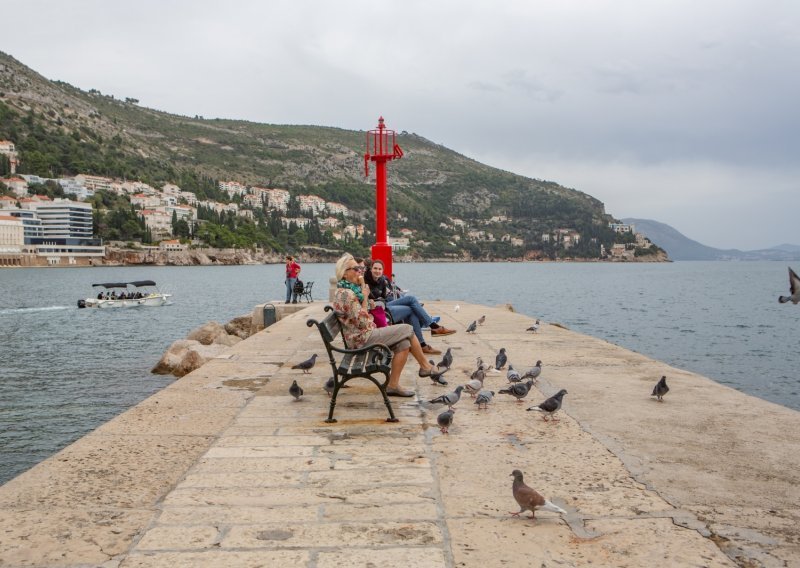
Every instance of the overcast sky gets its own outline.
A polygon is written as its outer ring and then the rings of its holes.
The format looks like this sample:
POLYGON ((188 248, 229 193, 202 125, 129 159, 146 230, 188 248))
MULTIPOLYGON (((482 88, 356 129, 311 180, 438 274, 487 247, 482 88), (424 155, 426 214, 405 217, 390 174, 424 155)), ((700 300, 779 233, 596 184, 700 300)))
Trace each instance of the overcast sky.
POLYGON ((323 125, 358 130, 372 129, 382 114, 391 129, 413 132, 484 163, 527 176, 554 181, 598 197, 615 218, 642 217, 667 223, 692 238, 712 247, 754 249, 800 240, 800 1, 690 0, 649 1, 607 0, 380 1, 316 0, 210 1, 0 0, 4 23, 0 48, 47 78, 121 97, 136 97, 143 106, 190 116, 234 118, 266 123, 323 125))

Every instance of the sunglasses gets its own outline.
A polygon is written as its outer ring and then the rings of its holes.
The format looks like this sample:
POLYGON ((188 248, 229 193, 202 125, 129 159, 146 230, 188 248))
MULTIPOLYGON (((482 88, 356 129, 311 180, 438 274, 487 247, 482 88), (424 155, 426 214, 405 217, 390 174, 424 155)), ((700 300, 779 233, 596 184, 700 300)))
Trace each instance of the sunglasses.
POLYGON ((360 266, 355 266, 357 267, 351 267, 345 270, 354 270, 358 272, 365 272, 365 268, 360 266))

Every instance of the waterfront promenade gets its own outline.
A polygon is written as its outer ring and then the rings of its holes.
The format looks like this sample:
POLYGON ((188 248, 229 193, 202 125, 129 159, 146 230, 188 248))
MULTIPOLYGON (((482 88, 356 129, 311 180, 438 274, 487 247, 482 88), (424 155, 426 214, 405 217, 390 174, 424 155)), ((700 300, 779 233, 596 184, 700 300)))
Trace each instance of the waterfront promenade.
MULTIPOLYGON (((426 307, 459 333, 430 341, 438 348, 452 347, 455 361, 446 388, 416 377, 416 364, 410 360, 402 382, 418 391, 416 399, 392 399, 400 422, 385 423, 386 411, 372 383, 354 380, 340 395, 335 424, 324 424, 329 401, 321 386, 331 372, 317 330, 306 326, 307 317, 321 318, 323 303, 314 303, 243 342, 0 488, 0 566, 213 567, 297 566, 319 568, 338 566, 424 567, 489 566, 800 566, 800 413, 746 395, 608 343, 545 323, 537 334, 524 332, 533 320, 505 309, 427 300, 426 307), (450 435, 441 435, 435 423, 442 406, 420 403, 466 381, 478 355, 489 364, 500 347, 505 347, 514 366, 522 371, 542 359, 543 377, 522 405, 499 393, 487 411, 479 411, 467 394, 459 401, 450 435), (535 522, 507 514, 518 509, 511 495, 511 470, 522 469, 526 482, 567 511, 566 516, 540 511, 535 522), (568 391, 559 423, 547 423, 526 408, 565 387, 568 391), (656 380, 665 373, 671 389, 662 404, 649 396, 656 380), (321 357, 309 376, 289 368, 314 353, 321 357), (287 389, 296 378, 307 394, 293 403, 287 389), (464 332, 468 324, 485 313, 487 322, 472 335, 464 332)), ((505 373, 489 374, 485 385, 496 392, 506 384, 505 373)))

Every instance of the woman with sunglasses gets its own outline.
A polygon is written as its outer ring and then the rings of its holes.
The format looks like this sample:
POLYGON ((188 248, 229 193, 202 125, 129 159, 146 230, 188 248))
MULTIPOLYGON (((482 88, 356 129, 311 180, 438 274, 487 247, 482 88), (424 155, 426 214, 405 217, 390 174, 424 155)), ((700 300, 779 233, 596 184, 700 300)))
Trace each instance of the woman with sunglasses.
POLYGON ((413 397, 415 392, 400 388, 400 377, 410 352, 420 365, 419 377, 427 377, 432 374, 433 368, 426 358, 411 326, 407 324, 399 324, 377 329, 368 310, 375 305, 369 297, 369 289, 364 279, 364 267, 359 266, 353 256, 347 252, 336 263, 337 289, 334 296, 333 306, 342 326, 342 333, 347 347, 352 349, 377 344, 387 345, 394 352, 387 390, 388 396, 413 397))

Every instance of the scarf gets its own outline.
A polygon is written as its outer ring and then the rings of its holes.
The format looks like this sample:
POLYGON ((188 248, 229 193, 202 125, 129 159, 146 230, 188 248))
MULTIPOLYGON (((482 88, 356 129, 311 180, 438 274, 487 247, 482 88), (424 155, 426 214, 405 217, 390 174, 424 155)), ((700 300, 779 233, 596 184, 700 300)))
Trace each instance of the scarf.
POLYGON ((360 286, 343 279, 338 282, 337 287, 341 288, 345 288, 351 290, 358 298, 359 302, 363 302, 364 297, 361 286, 360 286))

